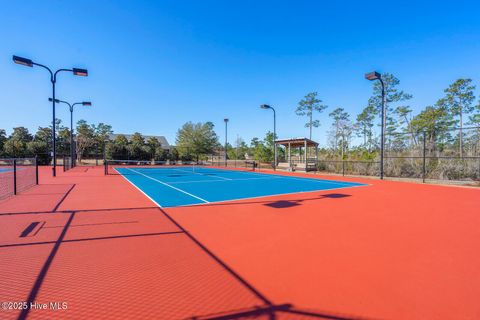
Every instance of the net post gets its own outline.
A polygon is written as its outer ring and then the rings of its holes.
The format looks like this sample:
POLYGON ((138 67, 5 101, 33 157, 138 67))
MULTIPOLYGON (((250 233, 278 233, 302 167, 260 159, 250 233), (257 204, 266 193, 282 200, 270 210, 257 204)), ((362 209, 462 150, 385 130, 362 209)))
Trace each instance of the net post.
POLYGON ((75 167, 76 167, 76 143, 73 144, 72 161, 71 159, 72 163, 72 168, 75 167))
POLYGON ((67 171, 66 170, 65 159, 66 161, 65 156, 66 155, 63 155, 63 172, 67 171))
POLYGON ((104 160, 104 175, 108 175, 108 161, 106 160, 104 160))
POLYGON ((36 185, 40 184, 39 183, 38 167, 38 157, 36 154, 35 159, 35 173, 36 185))
POLYGON ((104 141, 103 150, 103 156, 102 154, 103 158, 103 163, 105 166, 106 160, 106 144, 104 141))
POLYGON ((14 195, 18 194, 17 193, 17 177, 16 173, 17 169, 16 164, 16 159, 13 159, 13 177, 14 191, 14 195))

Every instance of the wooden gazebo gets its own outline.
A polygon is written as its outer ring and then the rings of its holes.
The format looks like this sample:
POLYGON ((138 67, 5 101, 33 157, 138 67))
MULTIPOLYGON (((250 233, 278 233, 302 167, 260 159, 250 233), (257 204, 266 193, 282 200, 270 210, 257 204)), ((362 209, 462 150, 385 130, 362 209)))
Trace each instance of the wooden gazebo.
POLYGON ((275 141, 275 146, 280 145, 285 147, 286 151, 285 162, 279 162, 278 165, 279 168, 289 170, 297 170, 308 171, 315 170, 316 168, 318 157, 318 143, 314 141, 304 137, 298 137, 300 138, 280 139, 275 141), (298 149, 298 156, 292 156, 292 148, 298 149))

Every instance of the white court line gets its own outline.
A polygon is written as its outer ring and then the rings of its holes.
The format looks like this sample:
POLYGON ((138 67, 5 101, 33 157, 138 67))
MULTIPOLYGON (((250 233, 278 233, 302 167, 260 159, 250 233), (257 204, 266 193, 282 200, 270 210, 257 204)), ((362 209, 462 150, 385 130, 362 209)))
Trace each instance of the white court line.
POLYGON ((236 172, 249 175, 262 176, 271 176, 279 178, 284 178, 297 180, 310 181, 317 183, 327 183, 337 185, 341 185, 343 186, 354 187, 358 185, 350 185, 352 184, 369 185, 367 184, 362 184, 354 182, 333 181, 324 179, 319 179, 308 177, 299 177, 283 175, 278 174, 274 173, 252 172, 238 171, 222 169, 218 170, 223 170, 231 172, 236 172))
POLYGON ((206 200, 187 192, 181 189, 175 187, 171 185, 154 178, 151 177, 135 170, 128 168, 126 168, 126 169, 141 175, 147 178, 157 182, 161 184, 171 188, 178 191, 195 198, 204 202, 204 203, 208 203, 210 202, 206 200))
MULTIPOLYGON (((304 193, 309 193, 326 191, 347 188, 353 188, 357 187, 372 186, 369 184, 360 184, 362 185, 348 186, 338 187, 334 187, 326 189, 313 190, 309 191, 300 191, 288 193, 281 193, 277 194, 248 197, 233 199, 223 200, 219 201, 207 202, 212 204, 221 203, 219 204, 230 202, 244 200, 264 198, 269 197, 273 197, 285 195, 290 195, 304 193)), ((164 208, 162 206, 132 182, 125 176, 119 172, 115 169, 123 178, 131 184, 160 208, 164 208)), ((199 204, 189 204, 172 206, 168 206, 167 208, 182 207, 205 205, 201 203, 199 204)), ((269 176, 274 176, 271 178, 283 177, 285 176, 277 175, 263 174, 269 176)), ((151 177, 146 176, 150 179, 151 177)), ((124 168, 130 170, 132 169, 124 168)), ((169 186, 173 188, 173 186, 169 186)), ((213 182, 215 181, 210 181, 213 182)))
MULTIPOLYGON (((224 169, 222 168, 206 168, 213 171, 220 171, 240 173, 245 175, 252 176, 260 176, 267 177, 283 178, 297 180, 301 180, 305 181, 305 180, 317 183, 326 183, 335 185, 339 185, 351 187, 357 186, 351 184, 369 185, 370 184, 351 182, 335 181, 323 179, 319 179, 308 177, 299 177, 284 175, 273 173, 267 173, 251 171, 251 172, 224 169)), ((241 179, 229 179, 233 181, 239 180, 241 179)), ((182 169, 173 169, 176 170, 182 171, 182 169)), ((227 179, 227 178, 222 177, 223 179, 227 179)), ((189 171, 184 171, 187 172, 189 171)))
POLYGON ((118 173, 128 182, 138 190, 155 204, 160 208, 162 208, 162 206, 147 194, 140 188, 137 186, 124 175, 122 173, 118 172, 116 168, 113 169, 118 173))
MULTIPOLYGON (((213 169, 207 168, 213 171, 219 170, 220 171, 240 173, 245 175, 252 176, 259 176, 277 178, 281 178, 305 181, 310 181, 316 183, 326 183, 334 185, 338 185, 352 187, 357 186, 351 184, 369 185, 367 184, 362 184, 354 182, 333 181, 324 179, 319 179, 308 177, 299 177, 283 175, 272 173, 250 172, 241 171, 218 168, 213 169)), ((234 181, 241 180, 248 180, 246 179, 230 179, 222 177, 222 179, 234 181)), ((173 169, 175 170, 184 171, 181 169, 173 169)), ((254 179, 262 179, 260 178, 251 178, 254 179)), ((208 181, 210 182, 216 182, 214 181, 208 181)), ((188 172, 187 170, 183 172, 188 172)), ((178 183, 173 183, 176 184, 178 183)))
POLYGON ((322 179, 318 179, 307 177, 299 177, 287 176, 279 175, 279 176, 290 179, 299 180, 305 180, 310 181, 323 183, 327 183, 339 185, 351 186, 353 187, 359 185, 367 185, 355 182, 351 182, 335 181, 322 179), (354 184, 356 185, 351 185, 354 184))
MULTIPOLYGON (((300 191, 285 193, 281 193, 269 195, 256 196, 232 199, 227 200, 213 201, 209 203, 214 205, 218 203, 223 204, 221 203, 226 203, 236 201, 265 198, 270 197, 274 197, 286 195, 302 194, 334 190, 348 188, 352 188, 369 186, 371 185, 357 185, 355 186, 350 186, 334 187, 326 189, 322 189, 307 191, 300 191)), ((176 207, 182 207, 197 206, 206 205, 202 203, 199 203, 195 204, 189 204, 173 206, 176 207)), ((273 199, 272 202, 274 201, 273 199)))
POLYGON ((202 169, 208 170, 213 172, 217 172, 234 173, 240 173, 250 175, 267 175, 267 174, 255 172, 256 171, 248 171, 234 170, 226 168, 208 168, 202 167, 202 169))
POLYGON ((319 179, 308 177, 299 177, 284 175, 273 173, 250 172, 237 171, 240 173, 248 174, 252 175, 273 176, 281 178, 285 178, 297 180, 305 180, 314 182, 327 183, 338 185, 342 185, 354 187, 357 185, 352 186, 351 184, 370 185, 363 183, 363 184, 355 182, 351 182, 335 181, 323 179, 319 179))
MULTIPOLYGON (((207 176, 210 177, 210 175, 206 174, 198 173, 192 170, 193 171, 188 171, 180 169, 175 169, 173 170, 184 172, 191 173, 203 176, 207 176)), ((214 176, 214 178, 218 178, 226 180, 234 180, 229 178, 218 176, 214 176)))
MULTIPOLYGON (((168 183, 172 184, 179 184, 196 183, 200 183, 207 182, 205 183, 218 182, 226 182, 226 180, 196 180, 194 181, 187 181, 171 182, 168 183)), ((236 181, 255 180, 269 180, 278 179, 282 177, 266 177, 264 178, 245 178, 233 179, 229 179, 229 181, 236 181)))

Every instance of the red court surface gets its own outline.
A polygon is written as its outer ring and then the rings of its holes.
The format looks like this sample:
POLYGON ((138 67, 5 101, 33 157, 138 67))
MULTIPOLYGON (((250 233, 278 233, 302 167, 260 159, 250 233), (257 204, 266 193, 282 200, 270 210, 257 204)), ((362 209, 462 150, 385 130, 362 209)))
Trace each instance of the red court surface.
POLYGON ((104 176, 102 167, 78 167, 55 178, 50 177, 50 168, 40 168, 40 185, 0 203, 0 302, 13 302, 0 308, 0 319, 480 319, 480 189, 448 186, 440 186, 356 178, 321 177, 325 179, 361 182, 370 186, 250 199, 232 202, 163 209, 159 208, 121 176, 104 176), (25 301, 36 305, 19 311, 19 303, 25 301))

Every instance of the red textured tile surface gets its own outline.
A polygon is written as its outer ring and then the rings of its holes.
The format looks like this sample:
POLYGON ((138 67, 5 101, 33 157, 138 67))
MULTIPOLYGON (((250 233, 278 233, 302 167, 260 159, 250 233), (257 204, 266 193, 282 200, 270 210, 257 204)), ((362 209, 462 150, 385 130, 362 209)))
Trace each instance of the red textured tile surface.
POLYGON ((48 319, 63 314, 70 319, 120 319, 128 315, 128 319, 180 319, 212 312, 219 309, 228 310, 260 303, 255 297, 203 252, 183 234, 110 239, 63 243, 38 295, 38 301, 68 301, 68 310, 47 312, 41 311, 30 313, 34 319, 48 319))
POLYGON ((480 189, 425 185, 409 183, 355 179, 371 184, 367 187, 239 201, 234 203, 205 205, 170 209, 169 213, 183 226, 196 234, 199 239, 276 302, 288 302, 306 309, 328 310, 370 318, 381 319, 472 319, 480 318, 480 254, 480 189))
MULTIPOLYGON (((45 245, 18 247, 0 248, 0 303, 8 302, 12 302, 16 303, 26 301, 34 283, 38 276, 39 271, 53 248, 52 244, 45 245)), ((0 319, 4 320, 17 319, 19 315, 19 309, 6 309, 2 306, 0 310, 0 319)))
MULTIPOLYGON (((211 316, 242 314, 242 319, 269 319, 274 312, 276 319, 295 319, 322 318, 421 319, 480 319, 480 227, 480 190, 476 189, 360 179, 321 177, 326 179, 365 182, 369 187, 264 198, 216 204, 161 210, 120 176, 104 176, 101 167, 78 167, 53 179, 48 168, 41 168, 40 185, 0 203, 0 301, 24 301, 32 294, 37 302, 67 302, 68 310, 30 310, 27 319, 183 319, 190 318, 207 319, 211 316), (282 304, 290 304, 287 309, 301 311, 296 314, 283 309, 282 304), (34 221, 40 223, 30 232, 25 232, 34 221)), ((20 312, 0 310, 0 319, 17 319, 20 312)))

